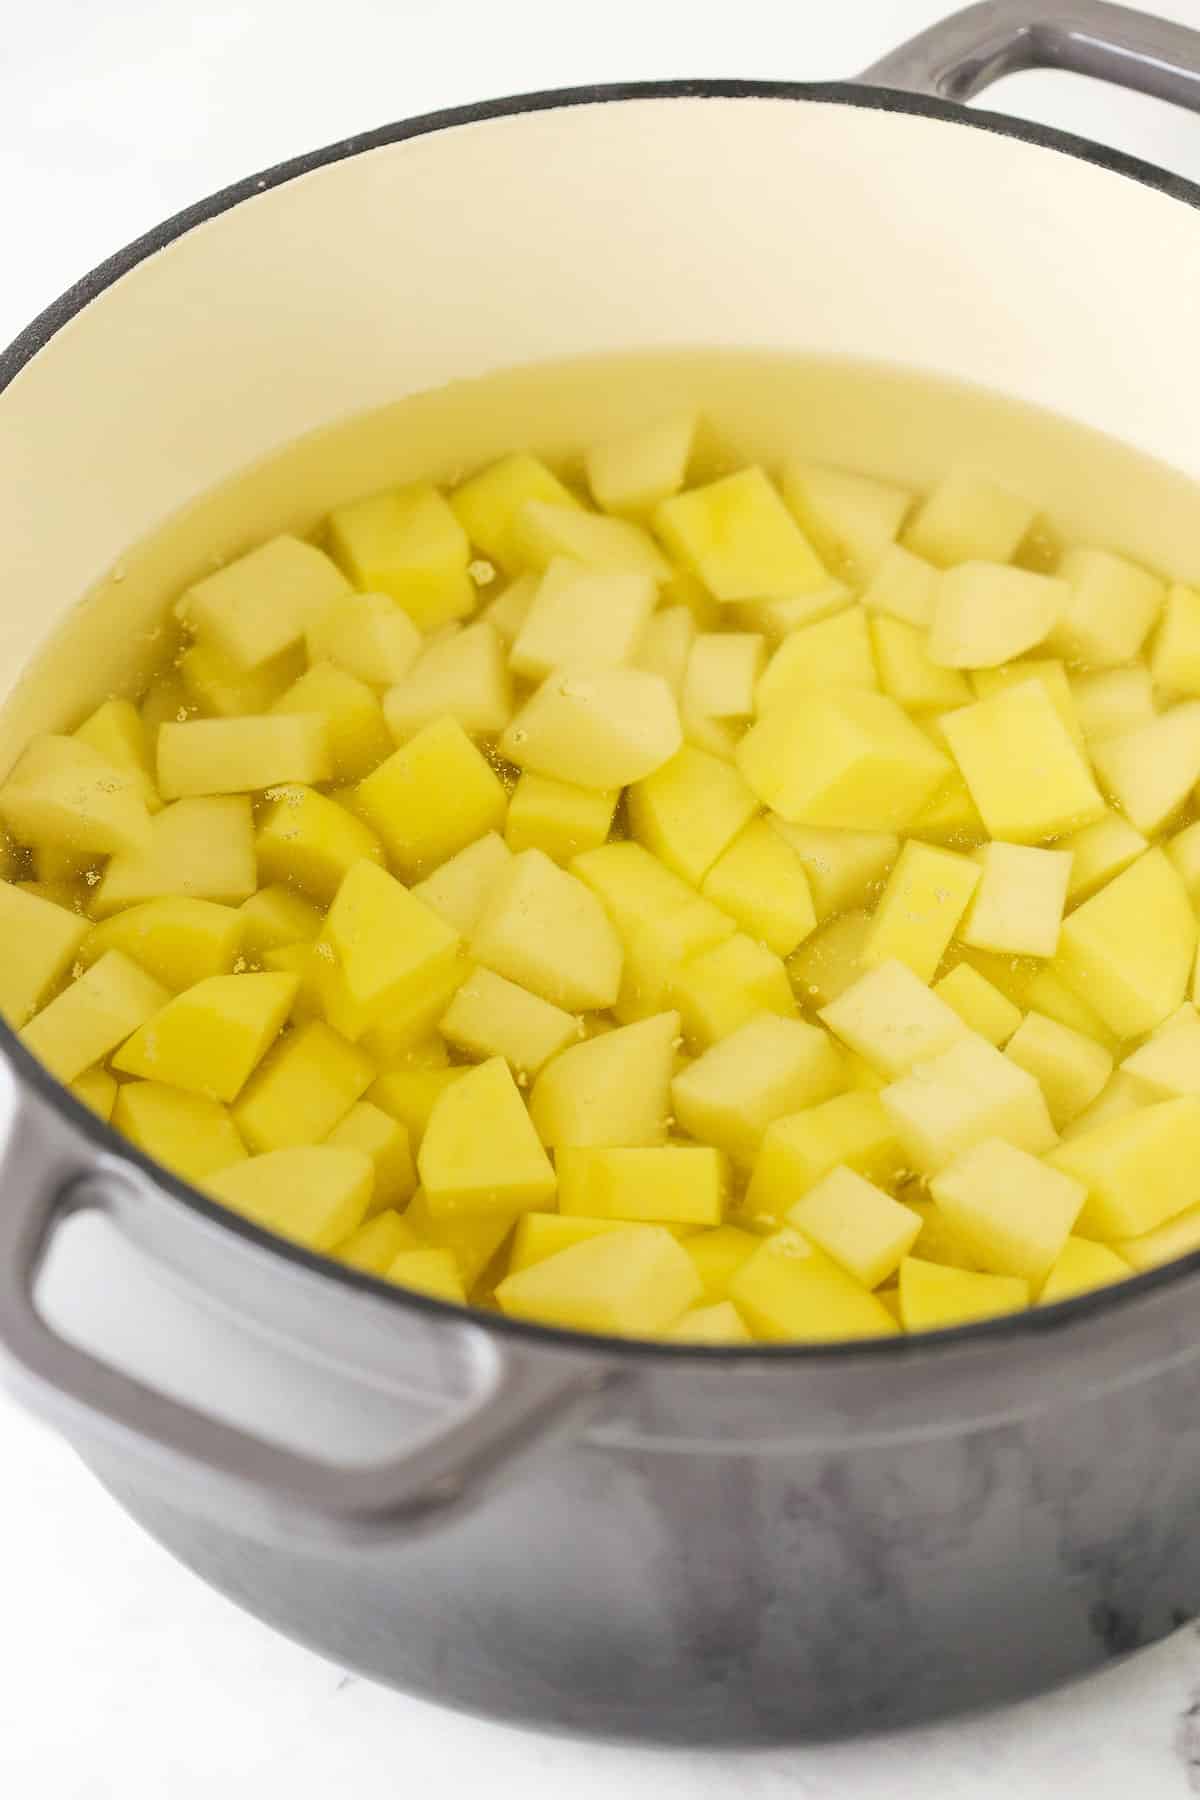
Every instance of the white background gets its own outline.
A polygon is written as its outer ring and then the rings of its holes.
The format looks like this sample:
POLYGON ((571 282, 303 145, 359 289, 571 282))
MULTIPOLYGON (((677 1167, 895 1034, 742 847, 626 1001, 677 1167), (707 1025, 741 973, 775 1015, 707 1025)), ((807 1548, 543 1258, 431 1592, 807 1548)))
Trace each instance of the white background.
MULTIPOLYGON (((1126 1666, 1053 1698, 991 1717, 885 1742, 750 1756, 653 1752, 549 1740, 465 1720, 370 1686, 277 1638, 179 1569, 118 1512, 58 1440, 0 1400, 0 1793, 18 1800, 265 1800, 315 1800, 331 1791, 373 1800, 433 1784, 445 1795, 482 1787, 496 1800, 570 1794, 571 1800, 880 1799, 932 1791, 941 1800, 1048 1799, 1085 1785, 1090 1800, 1200 1792, 1200 1642, 1190 1629, 1126 1666)), ((189 7, 180 0, 8 0, 0 33, 0 342, 109 251, 211 189, 308 148, 402 116, 500 93, 615 79, 713 75, 812 79, 846 77, 948 9, 936 0, 735 0, 599 0, 585 8, 560 0, 274 0, 189 7)), ((1200 177, 1200 119, 1056 75, 1036 75, 994 89, 988 103, 1069 127, 1200 177)), ((1158 11, 1200 26, 1200 0, 1164 0, 1158 11)))

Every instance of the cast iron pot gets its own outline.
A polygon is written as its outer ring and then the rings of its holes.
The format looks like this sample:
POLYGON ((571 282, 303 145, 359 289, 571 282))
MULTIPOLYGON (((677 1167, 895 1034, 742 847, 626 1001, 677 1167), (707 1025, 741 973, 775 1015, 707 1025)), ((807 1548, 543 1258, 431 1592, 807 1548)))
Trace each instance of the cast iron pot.
MULTIPOLYGON (((11 1115, 0 1206, 0 1342, 13 1383, 58 1423, 121 1502, 185 1563, 263 1619, 349 1668, 434 1700, 541 1727, 697 1744, 784 1741, 888 1727, 1030 1694, 1150 1643, 1200 1609, 1200 1255, 1093 1296, 1005 1321, 864 1347, 700 1349, 593 1339, 524 1327, 397 1291, 270 1239, 164 1173, 82 1110, 0 1029, 11 1115), (141 1330, 141 1376, 120 1348, 90 1349, 82 1314, 115 1296, 118 1321, 141 1330), (87 1249, 65 1309, 51 1291, 61 1245, 87 1249), (136 1248, 112 1274, 113 1239, 136 1248)), ((1200 191, 1170 174, 1068 137, 962 106, 999 74, 1037 65, 1066 66, 1200 108, 1200 35, 1094 0, 995 0, 960 13, 849 85, 688 82, 537 94, 412 120, 312 154, 214 196, 117 255, 35 321, 0 363, 0 535, 7 569, 0 656, 10 681, 80 592, 151 525, 255 457, 327 421, 464 374, 554 355, 684 343, 851 351, 964 377, 1055 408, 1200 476, 1194 367, 1200 270, 1200 191)), ((101 612, 95 658, 129 654, 115 614, 101 612)))

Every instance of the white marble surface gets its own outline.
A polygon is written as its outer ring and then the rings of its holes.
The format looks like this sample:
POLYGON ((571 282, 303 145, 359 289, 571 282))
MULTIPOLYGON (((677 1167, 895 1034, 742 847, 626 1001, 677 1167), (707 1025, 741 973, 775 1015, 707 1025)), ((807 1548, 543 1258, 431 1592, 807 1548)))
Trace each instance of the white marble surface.
MULTIPOLYGON (((480 1783, 495 1797, 569 1793, 572 1800, 726 1800, 885 1800, 931 1791, 941 1800, 1049 1800, 1078 1787, 1095 1800, 1137 1793, 1146 1800, 1200 1791, 1200 1638, 1191 1630, 1082 1686, 1003 1714, 885 1741, 757 1756, 647 1752, 543 1739, 452 1716, 356 1680, 272 1634, 199 1584, 129 1523, 56 1438, 0 1398, 0 1792, 17 1800, 240 1800, 267 1795, 312 1800, 331 1789, 372 1800, 430 1783, 453 1795, 480 1783)), ((388 119, 496 93, 579 82, 683 75, 834 77, 850 73, 945 10, 936 0, 858 0, 836 7, 774 1, 612 0, 580 10, 556 0, 349 0, 229 0, 184 6, 158 0, 49 0, 4 9, 0 71, 0 183, 4 212, 0 341, 80 273, 164 215, 249 170, 388 119)), ((989 103, 1065 125, 1200 177, 1200 119, 1049 74, 1004 84, 989 103)), ((1158 10, 1200 24, 1200 0, 1164 0, 1158 10)))

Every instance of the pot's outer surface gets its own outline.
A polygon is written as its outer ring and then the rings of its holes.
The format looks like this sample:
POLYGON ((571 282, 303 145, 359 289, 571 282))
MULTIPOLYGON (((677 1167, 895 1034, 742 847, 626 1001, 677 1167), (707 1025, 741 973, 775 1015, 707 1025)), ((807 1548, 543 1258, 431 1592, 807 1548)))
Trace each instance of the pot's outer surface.
MULTIPOLYGON (((62 1095, 4 1031, 0 1044, 18 1098, 0 1226, 0 1340, 34 1400, 55 1412, 107 1486, 179 1558, 260 1616, 349 1667, 444 1702, 539 1726, 695 1743, 786 1741, 895 1725, 1037 1691, 1150 1641, 1200 1610, 1200 1258, 1066 1307, 931 1339, 855 1349, 712 1352, 608 1344, 477 1322, 282 1248, 162 1175, 62 1095), (62 1199, 105 1205, 154 1260, 182 1272, 205 1301, 336 1364, 350 1413, 382 1384, 397 1431, 415 1434, 469 1391, 462 1346, 487 1346, 495 1398, 443 1432, 431 1455, 345 1476, 211 1423, 60 1343, 29 1307, 28 1288, 62 1199), (295 1529, 306 1512, 347 1528, 324 1538, 295 1529)), ((689 342, 854 351, 976 379, 1095 425, 1200 477, 1194 396, 1195 296, 1200 290, 1200 194, 1167 175, 1039 130, 880 90, 682 84, 674 88, 543 96, 400 127, 285 168, 198 209, 116 260, 14 345, 0 374, 0 509, 12 585, 27 601, 0 619, 0 668, 9 682, 95 572, 187 499, 293 436, 394 394, 531 357, 689 342), (736 257, 712 224, 737 229, 736 257)), ((1069 60, 1062 44, 1158 29, 1116 8, 981 8, 950 59, 925 56, 927 80, 965 94, 1019 60, 1069 60)), ((1180 33, 1124 60, 1130 82, 1196 102, 1180 33)), ((133 619, 115 594, 96 611, 81 696, 125 657, 133 619)), ((307 1377, 297 1362, 292 1401, 304 1413, 307 1377)), ((11 732, 35 728, 17 704, 11 732)))

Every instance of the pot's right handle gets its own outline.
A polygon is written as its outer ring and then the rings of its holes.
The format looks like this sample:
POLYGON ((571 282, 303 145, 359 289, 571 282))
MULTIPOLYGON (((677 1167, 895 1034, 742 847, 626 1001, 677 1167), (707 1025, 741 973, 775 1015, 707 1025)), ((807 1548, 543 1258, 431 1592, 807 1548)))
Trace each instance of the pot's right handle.
POLYGON ((1055 68, 1096 78, 1200 112, 1200 31, 1104 0, 981 0, 912 38, 862 74, 863 83, 966 102, 1006 75, 1041 68, 1055 68))

